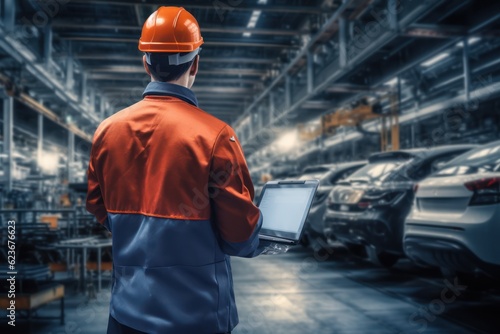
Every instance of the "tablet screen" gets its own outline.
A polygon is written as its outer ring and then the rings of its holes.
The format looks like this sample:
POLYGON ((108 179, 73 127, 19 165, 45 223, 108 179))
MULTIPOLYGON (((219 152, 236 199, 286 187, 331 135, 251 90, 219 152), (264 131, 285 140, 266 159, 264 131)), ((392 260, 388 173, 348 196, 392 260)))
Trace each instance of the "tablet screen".
POLYGON ((304 222, 307 216, 312 199, 316 188, 313 186, 301 184, 302 185, 289 185, 269 186, 264 189, 259 205, 263 218, 263 222, 261 234, 263 234, 297 240, 300 236, 304 222))

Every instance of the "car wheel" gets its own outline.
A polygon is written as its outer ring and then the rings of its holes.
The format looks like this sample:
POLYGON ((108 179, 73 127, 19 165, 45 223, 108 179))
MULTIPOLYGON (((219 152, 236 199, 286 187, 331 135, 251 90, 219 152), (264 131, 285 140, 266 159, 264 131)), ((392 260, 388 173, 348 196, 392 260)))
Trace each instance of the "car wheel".
POLYGON ((366 252, 367 250, 369 260, 373 263, 377 265, 381 266, 385 268, 390 268, 394 266, 399 259, 400 257, 397 255, 378 250, 372 247, 366 247, 366 252))

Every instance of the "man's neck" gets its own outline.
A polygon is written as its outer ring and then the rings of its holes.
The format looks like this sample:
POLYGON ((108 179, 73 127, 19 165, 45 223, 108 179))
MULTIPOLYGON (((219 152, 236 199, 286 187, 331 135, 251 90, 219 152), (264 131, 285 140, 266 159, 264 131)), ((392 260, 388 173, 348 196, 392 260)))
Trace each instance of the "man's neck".
MULTIPOLYGON (((186 88, 190 88, 189 85, 189 78, 187 78, 184 76, 176 80, 170 81, 168 81, 168 83, 177 85, 182 86, 186 88)), ((152 78, 151 81, 152 82, 159 82, 152 78)))

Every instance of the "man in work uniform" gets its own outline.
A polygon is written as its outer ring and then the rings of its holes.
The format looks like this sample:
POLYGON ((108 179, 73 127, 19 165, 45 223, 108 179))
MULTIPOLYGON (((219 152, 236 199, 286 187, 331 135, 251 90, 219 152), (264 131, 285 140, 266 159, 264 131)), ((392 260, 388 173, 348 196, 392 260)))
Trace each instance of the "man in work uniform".
POLYGON ((150 333, 155 334, 178 333, 226 333, 231 331, 238 322, 229 256, 253 257, 258 253, 259 240, 258 234, 262 224, 261 212, 252 202, 254 191, 242 150, 234 132, 230 126, 198 108, 195 94, 190 90, 198 70, 199 50, 203 42, 197 20, 182 7, 161 7, 148 18, 143 27, 138 49, 145 53, 143 60, 145 69, 152 79, 143 93, 144 99, 104 120, 95 132, 88 171, 87 210, 96 216, 97 220, 112 232, 114 276, 111 298, 108 333, 150 333))

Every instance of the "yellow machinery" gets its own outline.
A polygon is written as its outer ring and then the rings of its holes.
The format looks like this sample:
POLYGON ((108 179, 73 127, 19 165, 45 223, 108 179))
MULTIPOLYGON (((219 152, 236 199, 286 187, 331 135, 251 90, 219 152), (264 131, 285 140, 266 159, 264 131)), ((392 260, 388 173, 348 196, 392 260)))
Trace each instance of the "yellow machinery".
POLYGON ((381 150, 382 152, 390 150, 394 151, 400 149, 400 134, 398 102, 398 98, 396 94, 390 94, 387 98, 390 100, 391 110, 390 114, 386 115, 382 115, 381 122, 381 150), (388 124, 390 129, 390 135, 391 145, 389 146, 389 138, 388 124))
POLYGON ((331 135, 335 133, 336 128, 343 126, 359 126, 362 122, 370 120, 376 118, 381 117, 377 109, 370 105, 362 104, 357 107, 350 109, 340 109, 333 113, 322 116, 322 128, 323 134, 327 135, 331 135))
POLYGON ((315 139, 321 136, 322 134, 322 127, 319 125, 307 126, 307 128, 304 124, 300 124, 297 126, 298 130, 298 135, 300 140, 305 141, 310 141, 315 139))
POLYGON ((370 105, 365 101, 361 102, 358 106, 351 108, 343 108, 329 114, 322 116, 320 125, 316 126, 306 126, 302 124, 298 125, 299 138, 304 141, 310 141, 322 136, 330 136, 335 134, 336 129, 342 126, 349 126, 361 128, 361 123, 378 118, 380 118, 381 126, 381 151, 396 150, 400 148, 398 105, 398 99, 396 94, 389 94, 381 99, 390 99, 391 110, 389 114, 383 114, 380 104, 370 105))

